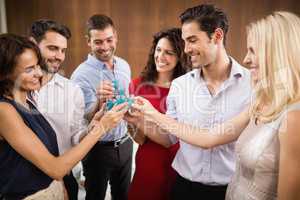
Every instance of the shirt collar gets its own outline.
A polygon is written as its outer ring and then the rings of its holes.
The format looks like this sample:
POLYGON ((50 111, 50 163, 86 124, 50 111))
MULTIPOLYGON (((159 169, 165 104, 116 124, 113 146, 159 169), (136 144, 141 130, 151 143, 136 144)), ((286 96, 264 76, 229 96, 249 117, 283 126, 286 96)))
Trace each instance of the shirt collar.
POLYGON ((49 83, 46 84, 55 84, 61 87, 64 87, 63 79, 62 76, 57 73, 55 73, 53 77, 49 82, 49 83))
MULTIPOLYGON (((99 69, 107 69, 107 68, 106 64, 102 62, 102 61, 98 59, 94 56, 90 54, 88 54, 87 63, 91 65, 90 66, 96 67, 97 69, 101 68, 99 69)), ((113 63, 115 67, 116 65, 116 59, 114 55, 113 59, 113 63)))
POLYGON ((231 57, 229 57, 231 64, 231 71, 229 77, 229 79, 239 78, 244 76, 244 72, 241 65, 234 59, 231 57))
MULTIPOLYGON (((231 65, 231 69, 230 74, 228 79, 230 80, 234 80, 233 79, 242 77, 244 74, 242 67, 236 60, 231 57, 229 57, 231 65)), ((197 69, 194 69, 191 73, 191 77, 194 78, 199 79, 197 80, 203 81, 203 79, 204 78, 200 77, 201 72, 201 68, 197 69)))

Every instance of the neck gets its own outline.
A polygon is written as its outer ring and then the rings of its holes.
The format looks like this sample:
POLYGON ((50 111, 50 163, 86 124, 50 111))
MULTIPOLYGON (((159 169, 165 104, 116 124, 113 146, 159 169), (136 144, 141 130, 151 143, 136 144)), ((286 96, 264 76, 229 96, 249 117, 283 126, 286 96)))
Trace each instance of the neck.
POLYGON ((113 70, 114 69, 113 56, 110 60, 106 61, 101 60, 96 56, 94 55, 96 54, 91 53, 92 57, 93 56, 100 61, 106 65, 108 69, 113 70))
POLYGON ((226 80, 229 77, 231 68, 229 58, 225 50, 226 49, 223 49, 218 53, 217 58, 214 62, 204 67, 202 67, 202 75, 205 81, 206 80, 208 82, 222 82, 226 80))
POLYGON ((111 60, 103 62, 102 60, 102 62, 106 65, 108 69, 113 70, 114 68, 113 59, 111 59, 111 60))
POLYGON ((173 74, 169 72, 165 72, 167 73, 158 73, 158 76, 156 82, 155 80, 155 84, 163 87, 170 87, 171 79, 172 81, 172 76, 173 74))
POLYGON ((27 91, 23 91, 19 89, 18 90, 16 89, 12 91, 13 99, 18 103, 22 104, 23 106, 27 107, 26 98, 27 100, 27 91))
POLYGON ((55 73, 49 73, 45 71, 43 71, 42 84, 43 87, 45 85, 54 77, 55 73))

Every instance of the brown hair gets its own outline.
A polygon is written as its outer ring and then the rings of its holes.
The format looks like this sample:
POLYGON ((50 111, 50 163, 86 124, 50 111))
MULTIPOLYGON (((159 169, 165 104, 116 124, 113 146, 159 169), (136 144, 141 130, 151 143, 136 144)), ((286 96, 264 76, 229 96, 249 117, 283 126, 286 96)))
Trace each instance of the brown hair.
POLYGON ((30 49, 34 51, 37 56, 39 65, 43 65, 42 60, 42 58, 38 47, 31 41, 27 38, 20 36, 12 34, 1 34, 0 37, 0 97, 4 96, 4 95, 8 96, 12 96, 12 89, 14 85, 13 81, 9 79, 9 76, 13 74, 14 73, 18 58, 26 49, 30 49))
POLYGON ((164 30, 159 32, 154 35, 151 49, 149 54, 147 63, 144 69, 141 74, 141 78, 143 82, 155 82, 158 77, 158 72, 157 72, 155 63, 154 59, 154 55, 157 44, 160 39, 165 38, 169 40, 178 58, 178 61, 173 74, 172 80, 184 74, 188 71, 190 66, 188 57, 184 52, 184 42, 181 37, 181 29, 177 28, 172 28, 170 29, 164 30))

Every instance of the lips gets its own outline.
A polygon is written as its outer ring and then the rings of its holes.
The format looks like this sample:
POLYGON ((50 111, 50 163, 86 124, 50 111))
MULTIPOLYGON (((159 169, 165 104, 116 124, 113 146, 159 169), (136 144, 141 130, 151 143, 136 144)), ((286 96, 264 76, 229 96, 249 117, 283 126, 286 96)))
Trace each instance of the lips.
POLYGON ((103 51, 104 50, 100 50, 96 52, 98 53, 98 54, 106 57, 107 56, 111 55, 112 51, 113 50, 109 50, 103 51))
POLYGON ((48 62, 48 65, 49 63, 52 67, 59 68, 59 67, 61 63, 61 62, 56 60, 54 61, 50 60, 46 61, 48 62))
POLYGON ((195 62, 196 60, 196 55, 192 55, 191 57, 190 55, 191 61, 191 62, 195 62))
POLYGON ((157 66, 160 67, 164 67, 168 65, 167 63, 157 63, 157 66))
POLYGON ((36 84, 40 84, 40 79, 36 79, 31 82, 36 85, 36 84))

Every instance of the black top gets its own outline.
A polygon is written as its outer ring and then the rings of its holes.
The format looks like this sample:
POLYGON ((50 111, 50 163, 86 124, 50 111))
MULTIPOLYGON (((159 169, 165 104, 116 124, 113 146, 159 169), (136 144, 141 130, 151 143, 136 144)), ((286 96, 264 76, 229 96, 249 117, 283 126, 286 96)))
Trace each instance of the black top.
MULTIPOLYGON (((0 140, 0 193, 4 195, 5 199, 14 200, 23 199, 23 198, 49 186, 53 179, 51 178, 35 166, 30 162, 24 158, 18 153, 4 140, 0 140)), ((30 110, 12 100, 8 99, 9 98, 0 97, 0 102, 6 102, 12 105, 16 110, 22 118, 24 122, 42 142, 48 150, 51 153, 55 156, 58 156, 59 154, 56 136, 55 132, 47 121, 30 101, 28 101, 29 106, 30 110)), ((34 146, 31 148, 35 148, 34 146)))

